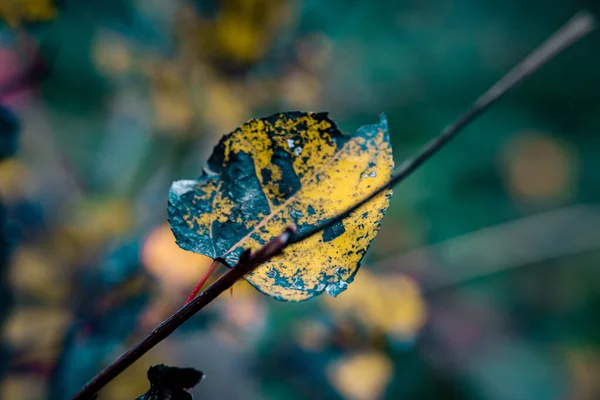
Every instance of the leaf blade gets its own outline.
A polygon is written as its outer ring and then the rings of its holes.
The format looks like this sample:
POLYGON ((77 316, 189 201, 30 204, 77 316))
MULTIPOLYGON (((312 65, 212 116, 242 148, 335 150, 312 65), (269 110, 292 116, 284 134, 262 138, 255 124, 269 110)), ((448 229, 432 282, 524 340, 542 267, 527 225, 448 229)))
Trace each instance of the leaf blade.
MULTIPOLYGON (((393 160, 385 116, 376 124, 364 126, 352 136, 343 135, 325 113, 290 112, 250 121, 221 139, 208 163, 208 167, 218 175, 219 189, 215 186, 216 178, 205 173, 195 181, 175 182, 170 193, 169 218, 178 243, 182 248, 214 257, 221 257, 231 264, 236 263, 243 249, 255 250, 280 233, 292 223, 301 232, 336 215, 390 178, 393 171, 393 160), (213 245, 214 253, 209 250, 208 241, 213 245), (207 231, 214 233, 207 241, 207 231)), ((285 301, 302 301, 326 291, 335 297, 351 282, 371 241, 376 235, 391 194, 389 190, 339 223, 310 239, 290 246, 282 257, 275 258, 246 276, 247 280, 265 294, 285 301)))

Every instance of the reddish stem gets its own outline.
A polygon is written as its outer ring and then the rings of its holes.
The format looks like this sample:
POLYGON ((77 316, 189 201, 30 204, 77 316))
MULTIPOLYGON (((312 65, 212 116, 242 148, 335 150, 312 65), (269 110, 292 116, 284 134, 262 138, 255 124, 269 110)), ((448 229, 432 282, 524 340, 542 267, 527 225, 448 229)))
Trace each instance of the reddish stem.
POLYGON ((209 268, 199 282, 195 287, 187 299, 185 304, 187 304, 191 302, 196 296, 198 294, 202 287, 206 282, 215 270, 219 264, 218 260, 214 259, 209 268))

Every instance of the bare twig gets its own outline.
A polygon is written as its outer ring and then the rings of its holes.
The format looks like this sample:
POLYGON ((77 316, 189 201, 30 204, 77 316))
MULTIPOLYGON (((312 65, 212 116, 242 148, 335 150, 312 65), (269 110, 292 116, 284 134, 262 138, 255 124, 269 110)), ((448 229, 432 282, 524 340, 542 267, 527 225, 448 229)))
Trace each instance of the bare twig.
POLYGON ((263 263, 282 252, 295 232, 295 228, 289 227, 280 235, 252 254, 248 252, 243 253, 238 264, 224 274, 191 302, 181 308, 138 343, 108 366, 89 382, 72 399, 89 399, 103 387, 157 344, 168 336, 186 321, 229 288, 243 276, 250 272, 263 263))
POLYGON ((528 217, 475 231, 435 244, 415 249, 368 266, 377 270, 397 271, 400 267, 403 273, 413 277, 419 284, 423 293, 429 295, 444 291, 478 279, 564 257, 600 250, 600 204, 582 204, 568 207, 528 217))
POLYGON ((500 98, 549 61, 580 39, 584 37, 596 28, 596 20, 592 15, 586 12, 580 12, 550 37, 519 64, 510 71, 475 101, 454 123, 450 125, 418 151, 416 156, 406 161, 399 166, 392 178, 388 182, 342 213, 308 231, 295 235, 289 244, 300 242, 337 223, 342 220, 386 190, 396 185, 408 177, 420 166, 431 157, 500 98))
POLYGON ((256 252, 251 254, 247 251, 243 253, 238 264, 223 275, 191 302, 187 304, 160 325, 149 335, 125 353, 91 380, 73 399, 88 399, 150 349, 168 336, 178 327, 235 283, 240 278, 274 256, 282 252, 288 245, 299 242, 329 227, 345 218, 387 189, 401 182, 446 144, 502 96, 565 49, 595 29, 597 23, 591 14, 581 12, 554 34, 536 50, 482 95, 458 120, 448 127, 437 137, 425 145, 414 158, 410 159, 401 165, 390 181, 338 216, 302 234, 297 234, 294 229, 290 228, 256 252))

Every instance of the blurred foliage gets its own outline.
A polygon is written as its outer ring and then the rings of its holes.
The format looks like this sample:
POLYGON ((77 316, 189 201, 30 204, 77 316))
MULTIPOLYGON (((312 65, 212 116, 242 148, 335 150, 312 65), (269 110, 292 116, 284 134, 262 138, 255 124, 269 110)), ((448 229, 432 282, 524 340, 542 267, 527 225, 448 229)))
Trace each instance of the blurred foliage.
POLYGON ((53 0, 4 0, 0 5, 0 18, 12 26, 25 22, 37 22, 48 21, 56 16, 57 11, 53 0))
MULTIPOLYGON (((599 12, 597 2, 557 0, 544 2, 448 0, 422 1, 348 0, 172 0, 10 0, 0 2, 0 89, 24 80, 36 48, 51 71, 39 85, 20 84, 0 96, 0 152, 12 157, 0 161, 0 318, 2 322, 0 399, 66 399, 106 364, 178 308, 211 261, 178 248, 166 224, 167 193, 172 181, 196 176, 219 138, 247 120, 284 110, 329 111, 342 131, 351 132, 386 111, 396 162, 401 161, 453 119, 467 104, 584 5, 599 12)), ((324 298, 300 304, 279 304, 241 282, 104 389, 99 398, 134 398, 148 389, 145 371, 154 364, 189 365, 205 372, 208 378, 189 392, 203 399, 396 399, 597 399, 600 344, 598 214, 600 149, 598 33, 566 52, 506 98, 396 190, 382 227, 351 287, 337 298, 324 298), (509 220, 530 226, 517 247, 509 220), (564 210, 564 220, 550 224, 544 213, 564 210), (588 214, 570 212, 573 206, 591 203, 588 214)))
POLYGON ((19 128, 19 123, 16 117, 7 108, 0 106, 0 160, 12 156, 16 153, 17 143, 17 136, 19 128))
MULTIPOLYGON (((4 202, 0 201, 0 326, 1 328, 8 315, 13 301, 10 285, 7 279, 7 270, 9 266, 10 259, 14 244, 10 237, 7 211, 4 202)), ((12 156, 16 151, 16 146, 18 130, 18 123, 15 116, 5 107, 0 106, 0 165, 6 162, 6 157, 12 156)), ((0 341, 0 379, 2 379, 7 369, 10 358, 10 348, 2 341, 0 341)))

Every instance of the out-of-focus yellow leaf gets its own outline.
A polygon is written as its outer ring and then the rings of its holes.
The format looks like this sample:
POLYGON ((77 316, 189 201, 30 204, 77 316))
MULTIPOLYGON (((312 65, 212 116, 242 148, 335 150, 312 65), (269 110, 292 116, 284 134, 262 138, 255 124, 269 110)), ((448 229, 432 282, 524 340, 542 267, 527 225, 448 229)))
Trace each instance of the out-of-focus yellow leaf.
MULTIPOLYGON (((385 116, 379 123, 362 127, 354 136, 343 136, 325 113, 288 112, 250 121, 221 139, 208 162, 208 171, 196 180, 177 181, 172 185, 169 202, 169 221, 178 243, 182 248, 215 258, 220 256, 233 266, 245 249, 256 250, 281 233, 288 225, 295 225, 301 233, 338 215, 389 180, 394 169, 385 116)), ((281 257, 274 258, 247 275, 245 279, 265 294, 286 301, 302 301, 326 291, 334 296, 344 291, 353 278, 367 249, 377 232, 391 193, 389 189, 341 221, 302 242, 289 246, 281 257)))
POLYGON ((104 245, 109 240, 128 231, 131 227, 133 215, 130 202, 119 199, 87 199, 74 206, 68 220, 63 225, 56 228, 53 235, 48 239, 52 242, 49 245, 60 259, 66 264, 78 259, 86 251, 104 245))
POLYGON ((25 165, 16 159, 5 159, 0 165, 0 197, 5 200, 11 200, 20 198, 26 193, 34 188, 35 184, 34 177, 25 165))
POLYGON ((380 398, 390 380, 392 372, 392 364, 388 357, 382 353, 374 351, 368 351, 344 357, 330 364, 327 369, 327 375, 332 384, 344 399, 353 400, 376 400, 380 398))
POLYGON ((13 26, 23 22, 40 22, 50 20, 56 16, 57 10, 53 0, 2 0, 0 3, 0 19, 4 20, 9 24, 13 26))
POLYGON ((146 238, 143 246, 142 259, 145 268, 164 285, 179 289, 187 290, 197 282, 208 268, 212 262, 211 258, 203 255, 183 250, 176 244, 175 239, 168 225, 168 223, 155 228, 146 238))
POLYGON ((535 132, 524 132, 508 143, 505 149, 504 164, 507 184, 510 190, 517 199, 529 202, 535 202, 551 200, 564 200, 573 195, 573 189, 576 173, 575 156, 566 143, 561 143, 546 135, 535 132))
POLYGON ((181 13, 181 33, 182 39, 193 37, 194 46, 202 55, 219 60, 244 65, 252 64, 265 55, 280 28, 285 25, 291 16, 291 5, 289 1, 251 0, 229 0, 220 3, 218 13, 214 19, 204 19, 202 15, 196 15, 191 8, 184 8, 181 13))
POLYGON ((335 317, 343 320, 348 319, 357 320, 370 329, 381 331, 398 340, 408 340, 414 337, 426 322, 426 306, 416 283, 410 278, 400 274, 376 276, 364 269, 355 284, 335 300, 326 297, 325 303, 335 317))
POLYGON ((51 348, 56 349, 62 338, 63 333, 71 319, 71 315, 67 310, 56 308, 29 307, 27 308, 17 308, 9 317, 4 326, 4 336, 9 343, 17 348, 26 348, 33 351, 32 346, 40 350, 51 348))
POLYGON ((109 238, 114 237, 125 232, 131 227, 132 221, 132 217, 131 204, 127 201, 123 200, 103 199, 96 200, 92 199, 79 204, 74 211, 71 221, 67 226, 67 230, 77 238, 90 244, 98 244, 109 238))
POLYGON ((175 91, 165 92, 155 90, 152 94, 153 103, 155 108, 157 125, 160 129, 178 132, 185 132, 190 125, 193 115, 190 107, 189 102, 184 93, 175 91))
POLYGON ((569 348, 566 354, 566 358, 573 384, 571 386, 572 390, 570 394, 569 398, 579 400, 596 399, 600 393, 600 382, 597 377, 600 376, 600 354, 596 347, 569 348))
POLYGON ((163 62, 158 62, 149 69, 149 76, 152 87, 151 92, 153 105, 154 105, 157 126, 162 130, 178 133, 186 133, 193 120, 193 111, 190 91, 188 88, 190 77, 183 73, 183 68, 174 61, 163 62))
MULTIPOLYGON (((233 130, 239 122, 245 120, 249 113, 249 105, 247 99, 247 94, 238 86, 234 83, 218 79, 215 75, 212 79, 209 76, 205 82, 205 89, 202 95, 202 100, 203 113, 207 121, 215 132, 225 132, 233 130)), ((252 94, 248 95, 252 98, 252 94)))
POLYGON ((43 380, 33 376, 11 376, 0 381, 0 399, 17 399, 21 400, 40 399, 45 397, 45 386, 43 380))
POLYGON ((29 292, 33 297, 55 302, 62 300, 68 295, 67 281, 64 276, 66 271, 59 266, 56 260, 38 249, 26 247, 20 247, 16 251, 12 259, 10 271, 10 282, 15 289, 22 292, 29 292))
POLYGON ((93 59, 98 70, 107 75, 112 76, 118 76, 130 71, 134 65, 135 61, 128 44, 121 36, 115 33, 107 31, 100 31, 96 36, 92 48, 93 59))

